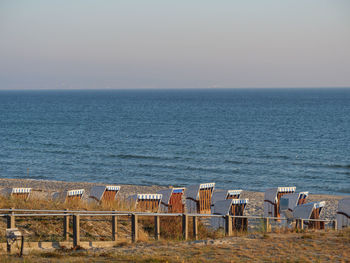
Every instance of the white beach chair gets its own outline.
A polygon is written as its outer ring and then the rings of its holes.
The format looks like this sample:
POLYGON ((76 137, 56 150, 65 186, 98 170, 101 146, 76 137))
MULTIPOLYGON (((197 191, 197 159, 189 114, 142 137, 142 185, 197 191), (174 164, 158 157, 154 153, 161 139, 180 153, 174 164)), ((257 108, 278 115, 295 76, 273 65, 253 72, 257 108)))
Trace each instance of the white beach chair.
POLYGON ((214 191, 215 185, 215 183, 207 183, 205 184, 193 185, 186 188, 186 209, 188 213, 210 214, 211 213, 211 209, 212 197, 214 191))
POLYGON ((162 195, 161 204, 161 211, 172 213, 184 213, 185 201, 184 195, 185 189, 186 188, 169 188, 171 189, 167 189, 158 191, 159 192, 157 193, 162 195))
POLYGON ((341 229, 350 226, 350 198, 346 198, 339 200, 338 204, 337 217, 336 215, 337 225, 337 229, 341 229))
POLYGON ((264 216, 267 217, 280 217, 279 211, 281 210, 279 208, 280 204, 280 200, 283 195, 293 193, 295 192, 296 187, 278 187, 276 188, 272 188, 268 189, 265 191, 264 202, 264 216))
POLYGON ((91 189, 89 198, 90 198, 99 202, 104 203, 110 203, 116 200, 119 192, 120 190, 120 186, 112 185, 108 185, 106 186, 93 186, 91 189))
POLYGON ((137 194, 129 197, 128 199, 135 202, 135 209, 139 211, 146 212, 159 212, 161 200, 162 200, 162 194, 137 194))
POLYGON ((62 192, 58 192, 53 194, 52 198, 57 201, 65 202, 78 201, 82 200, 84 196, 85 192, 85 190, 83 189, 76 189, 72 190, 66 190, 62 192))
POLYGON ((305 219, 304 224, 306 224, 309 228, 320 229, 324 229, 324 222, 320 221, 316 222, 317 221, 307 221, 307 219, 320 219, 320 215, 323 209, 322 209, 325 205, 325 201, 320 201, 322 202, 313 202, 296 206, 293 211, 293 218, 298 220, 299 219, 305 219))
POLYGON ((15 198, 26 200, 28 200, 32 192, 32 188, 5 188, 3 192, 4 192, 6 196, 9 196, 15 198))

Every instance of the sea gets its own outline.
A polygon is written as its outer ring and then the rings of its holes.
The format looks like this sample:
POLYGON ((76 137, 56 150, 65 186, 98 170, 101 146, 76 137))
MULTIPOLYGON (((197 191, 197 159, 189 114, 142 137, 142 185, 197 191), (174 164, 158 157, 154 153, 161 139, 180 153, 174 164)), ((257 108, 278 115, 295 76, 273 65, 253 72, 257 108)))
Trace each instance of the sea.
POLYGON ((215 182, 217 188, 262 191, 268 188, 280 186, 296 186, 298 191, 325 194, 350 195, 350 88, 325 88, 291 89, 202 89, 116 90, 54 90, 0 91, 0 178, 21 178, 69 181, 102 182, 113 184, 160 185, 185 186, 201 183, 215 182))

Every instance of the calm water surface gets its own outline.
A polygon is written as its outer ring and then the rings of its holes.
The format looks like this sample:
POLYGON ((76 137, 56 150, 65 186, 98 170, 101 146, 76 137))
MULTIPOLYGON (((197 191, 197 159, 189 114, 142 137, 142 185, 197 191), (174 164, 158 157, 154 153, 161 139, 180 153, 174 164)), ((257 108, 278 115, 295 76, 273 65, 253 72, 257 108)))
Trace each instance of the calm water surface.
POLYGON ((216 182, 218 187, 231 189, 238 188, 263 191, 266 187, 279 186, 296 186, 298 190, 308 190, 314 193, 350 194, 350 89, 233 89, 229 90, 175 90, 89 91, 0 91, 0 178, 24 178, 100 182, 131 184, 187 185, 202 182, 216 182))

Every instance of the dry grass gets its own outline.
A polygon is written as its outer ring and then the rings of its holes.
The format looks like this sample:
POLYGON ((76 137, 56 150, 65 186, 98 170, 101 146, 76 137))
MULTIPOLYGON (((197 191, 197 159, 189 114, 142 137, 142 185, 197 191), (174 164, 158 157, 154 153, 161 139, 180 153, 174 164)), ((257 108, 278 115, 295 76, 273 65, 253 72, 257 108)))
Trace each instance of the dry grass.
MULTIPOLYGON (((131 211, 133 207, 131 203, 117 201, 107 204, 100 204, 96 202, 83 202, 75 201, 67 203, 57 202, 51 200, 47 200, 31 198, 27 201, 14 198, 8 198, 0 196, 0 208, 33 209, 61 210, 65 209, 72 210, 102 210, 109 211, 113 210, 124 211, 131 211)), ((16 217, 16 225, 26 236, 26 241, 63 241, 63 217, 16 217)), ((100 241, 111 240, 112 235, 111 228, 111 217, 81 217, 81 240, 84 241, 98 240, 100 241)), ((130 221, 128 217, 124 217, 120 216, 118 222, 118 228, 120 232, 120 237, 125 238, 130 237, 130 221)), ((4 218, 0 218, 0 231, 3 232, 6 228, 6 223, 4 218)), ((0 234, 0 241, 5 243, 5 237, 0 234)), ((72 222, 70 222, 70 235, 72 238, 72 222)), ((143 235, 142 229, 140 235, 143 235)))
MULTIPOLYGON (((0 262, 128 262, 245 262, 255 261, 268 262, 350 262, 350 229, 337 232, 331 230, 325 231, 306 231, 298 232, 285 228, 274 229, 272 233, 263 233, 263 229, 259 229, 254 233, 234 233, 234 237, 228 238, 223 238, 223 233, 219 231, 211 231, 205 225, 205 220, 199 222, 199 238, 206 241, 179 242, 181 238, 181 217, 167 218, 161 216, 161 241, 154 241, 154 218, 141 217, 139 237, 142 242, 130 244, 130 219, 119 217, 118 222, 118 233, 120 241, 114 248, 107 249, 73 250, 64 249, 45 252, 32 252, 21 259, 16 256, 0 255, 0 262)), ((50 201, 32 199, 26 202, 25 201, 0 197, 0 208, 55 209, 113 210, 132 210, 133 206, 127 203, 119 202, 103 206, 95 203, 78 203, 64 204, 50 201)), ((63 220, 35 220, 31 218, 16 219, 16 224, 26 235, 27 240, 53 241, 62 238, 63 220)), ((111 226, 110 217, 93 217, 94 221, 81 221, 82 240, 110 240, 111 234, 111 226)), ((190 240, 192 237, 192 221, 190 217, 189 226, 190 240)), ((0 231, 3 232, 6 227, 4 220, 0 224, 0 231)), ((1 234, 0 239, 5 237, 1 234)))
MULTIPOLYGON (((326 232, 314 231, 306 233, 270 233, 268 239, 264 238, 263 234, 250 234, 244 237, 236 237, 219 239, 215 241, 199 242, 187 242, 165 241, 131 244, 125 244, 108 249, 82 250, 78 251, 68 250, 58 250, 50 252, 37 252, 24 256, 25 262, 140 262, 240 262, 350 262, 350 228, 339 232, 331 231, 326 232)), ((3 256, 0 261, 3 262, 24 262, 16 256, 3 256)))
MULTIPOLYGON (((109 211, 113 210, 124 211, 134 211, 135 204, 130 202, 121 201, 117 201, 107 204, 100 204, 96 202, 89 202, 75 201, 67 203, 57 202, 51 200, 47 200, 31 198, 27 201, 14 198, 7 198, 0 196, 0 208, 35 209, 60 210, 66 209, 71 210, 102 210, 109 211)), ((16 225, 25 235, 27 241, 63 241, 63 217, 16 217, 16 225)), ((105 241, 112 240, 111 217, 89 217, 81 216, 81 241, 105 241)), ((165 217, 161 217, 161 238, 169 240, 182 240, 182 228, 181 217, 175 217, 169 218, 165 217)), ((154 241, 154 217, 141 217, 139 220, 139 241, 154 241)), ((118 216, 118 238, 131 241, 131 229, 130 218, 126 216, 118 216)), ((222 236, 222 233, 218 231, 213 231, 205 227, 203 223, 199 221, 198 229, 199 231, 199 238, 216 238, 222 236)), ((0 221, 0 231, 6 230, 6 223, 3 217, 0 221)), ((193 238, 192 231, 192 221, 189 217, 189 239, 193 238)), ((0 242, 5 242, 5 237, 0 234, 0 242)), ((72 239, 72 219, 70 225, 70 236, 72 239)))

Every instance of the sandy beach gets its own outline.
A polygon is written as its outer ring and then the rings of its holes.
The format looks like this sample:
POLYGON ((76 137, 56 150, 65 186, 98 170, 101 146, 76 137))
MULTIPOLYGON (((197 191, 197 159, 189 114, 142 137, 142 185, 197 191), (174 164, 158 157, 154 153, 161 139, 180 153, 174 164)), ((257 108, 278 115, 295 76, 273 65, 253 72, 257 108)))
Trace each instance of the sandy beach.
MULTIPOLYGON (((72 189, 85 189, 88 197, 92 185, 101 185, 112 184, 110 183, 104 183, 72 182, 44 180, 22 179, 0 179, 0 193, 4 188, 11 187, 29 187, 33 189, 33 197, 44 198, 48 198, 55 192, 72 189)), ((319 201, 326 201, 326 205, 321 215, 321 218, 330 220, 336 218, 336 212, 339 200, 349 196, 333 195, 310 194, 308 198, 308 202, 319 201)), ((249 203, 246 209, 246 215, 263 216, 263 205, 264 193, 260 192, 244 191, 244 188, 240 198, 249 198, 249 203)), ((165 189, 168 187, 153 185, 154 186, 129 185, 117 184, 121 186, 119 198, 126 198, 131 195, 139 193, 155 193, 161 189, 165 189)))

